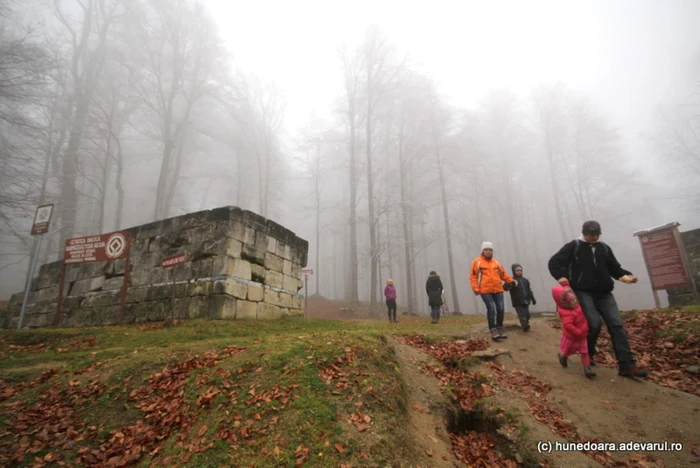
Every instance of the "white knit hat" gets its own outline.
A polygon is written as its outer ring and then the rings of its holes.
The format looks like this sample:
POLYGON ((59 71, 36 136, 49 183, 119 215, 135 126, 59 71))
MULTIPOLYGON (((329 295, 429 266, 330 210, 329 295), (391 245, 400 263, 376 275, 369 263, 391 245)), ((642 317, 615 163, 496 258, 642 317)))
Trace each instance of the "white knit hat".
POLYGON ((492 242, 488 241, 484 241, 482 244, 481 248, 482 252, 484 249, 493 249, 493 246, 492 242))

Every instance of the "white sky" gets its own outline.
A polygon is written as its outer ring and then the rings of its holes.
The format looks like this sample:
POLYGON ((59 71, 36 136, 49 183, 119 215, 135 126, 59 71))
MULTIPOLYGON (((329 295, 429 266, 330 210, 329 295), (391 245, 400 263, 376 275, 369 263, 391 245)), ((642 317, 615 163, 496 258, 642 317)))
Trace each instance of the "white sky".
POLYGON ((262 0, 205 0, 217 20, 238 67, 275 82, 288 100, 286 127, 291 134, 307 122, 312 112, 327 114, 333 101, 342 91, 341 71, 337 51, 340 44, 358 44, 370 23, 377 23, 402 53, 407 53, 415 65, 435 79, 441 91, 457 105, 469 108, 491 88, 505 87, 525 97, 540 82, 562 81, 572 88, 589 90, 629 138, 646 129, 652 106, 659 102, 672 74, 700 45, 700 0, 506 1, 432 1, 428 2, 360 0, 349 2, 305 0, 280 1, 262 0))

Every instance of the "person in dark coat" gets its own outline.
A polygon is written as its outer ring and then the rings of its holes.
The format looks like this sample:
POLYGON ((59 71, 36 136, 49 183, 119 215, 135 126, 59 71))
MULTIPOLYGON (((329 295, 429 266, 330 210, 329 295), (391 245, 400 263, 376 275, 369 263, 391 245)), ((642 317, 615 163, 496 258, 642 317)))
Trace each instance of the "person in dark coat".
POLYGON ((429 305, 431 309, 431 313, 432 323, 435 324, 439 322, 440 314, 440 307, 443 303, 442 299, 443 285, 439 276, 435 271, 431 271, 426 283, 426 290, 429 300, 429 305))
POLYGON ((618 306, 612 293, 615 279, 627 284, 637 283, 637 279, 632 273, 622 268, 609 246, 600 241, 601 227, 597 221, 591 220, 583 223, 581 237, 566 244, 550 258, 548 265, 549 273, 563 286, 570 286, 575 293, 588 323, 588 351, 593 367, 597 340, 604 320, 610 335, 619 367, 618 375, 628 377, 647 377, 647 371, 636 367, 636 363, 618 306))
POLYGON ((536 300, 532 291, 529 280, 523 276, 523 267, 516 263, 512 265, 513 278, 517 284, 509 290, 513 307, 515 308, 517 314, 522 328, 524 332, 529 331, 530 327, 529 322, 530 318, 529 303, 536 304, 536 300))

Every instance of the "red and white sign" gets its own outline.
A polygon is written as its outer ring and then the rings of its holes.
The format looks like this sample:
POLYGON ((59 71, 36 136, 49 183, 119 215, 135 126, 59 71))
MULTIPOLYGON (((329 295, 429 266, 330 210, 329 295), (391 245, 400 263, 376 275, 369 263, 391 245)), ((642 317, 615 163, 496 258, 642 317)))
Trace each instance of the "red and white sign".
POLYGON ((662 231, 641 235, 640 239, 644 258, 649 271, 653 290, 663 290, 671 288, 678 288, 687 287, 691 285, 683 263, 682 254, 675 237, 673 230, 664 230, 662 231))
POLYGON ((313 275, 313 269, 302 269, 301 271, 302 275, 306 276, 310 276, 313 275))
POLYGON ((31 232, 31 235, 39 235, 48 232, 49 224, 51 219, 54 206, 53 204, 46 204, 38 207, 36 212, 34 221, 31 232))
POLYGON ((68 239, 66 242, 64 252, 64 261, 66 264, 91 262, 122 258, 126 256, 129 250, 130 236, 127 232, 119 232, 107 234, 68 239))
POLYGON ((180 254, 174 255, 163 259, 161 263, 161 268, 169 268, 177 266, 185 263, 187 259, 187 253, 182 253, 180 254))

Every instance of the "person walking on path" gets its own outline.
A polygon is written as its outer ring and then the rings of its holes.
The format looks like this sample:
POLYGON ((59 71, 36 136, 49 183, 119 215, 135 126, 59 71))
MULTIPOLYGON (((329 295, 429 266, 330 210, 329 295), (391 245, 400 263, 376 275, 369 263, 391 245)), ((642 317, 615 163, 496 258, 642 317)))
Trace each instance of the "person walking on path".
POLYGON ((562 367, 568 367, 568 357, 573 354, 579 352, 584 368, 584 375, 589 378, 597 376, 590 366, 590 358, 588 352, 587 343, 588 325, 582 310, 579 304, 575 294, 570 287, 558 285, 552 289, 552 295, 557 306, 557 312, 561 320, 562 334, 558 356, 559 362, 562 367))
POLYGON ((563 286, 570 286, 575 293, 588 323, 587 347, 591 360, 591 365, 595 365, 596 346, 603 320, 606 325, 612 341, 619 369, 618 375, 628 377, 646 377, 649 373, 636 367, 636 363, 616 300, 612 293, 615 279, 627 284, 637 283, 637 279, 632 273, 622 268, 608 245, 599 241, 602 230, 598 221, 591 220, 583 223, 581 237, 566 244, 550 258, 548 265, 549 273, 563 286))
POLYGON ((439 322, 440 314, 440 308, 443 302, 442 298, 443 286, 439 275, 435 271, 431 271, 426 282, 426 290, 429 300, 429 305, 431 309, 431 314, 432 324, 436 324, 439 322))
POLYGON ((390 322, 398 323, 396 318, 397 306, 396 301, 397 295, 393 280, 392 279, 388 279, 384 290, 384 294, 386 299, 386 303, 388 310, 388 314, 390 322))
POLYGON ((529 322, 530 318, 529 303, 536 305, 537 302, 531 288, 530 281, 523 276, 523 268, 520 264, 516 263, 512 265, 513 278, 516 283, 515 287, 510 289, 511 302, 516 311, 518 317, 523 331, 528 332, 530 328, 529 322))
POLYGON ((509 288, 514 286, 514 282, 502 266, 493 256, 493 244, 487 241, 482 243, 481 255, 473 260, 471 266, 470 277, 471 287, 476 295, 480 295, 487 308, 487 317, 491 338, 495 341, 507 337, 503 329, 503 323, 505 310, 503 294, 504 290, 503 281, 509 288))

